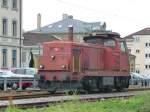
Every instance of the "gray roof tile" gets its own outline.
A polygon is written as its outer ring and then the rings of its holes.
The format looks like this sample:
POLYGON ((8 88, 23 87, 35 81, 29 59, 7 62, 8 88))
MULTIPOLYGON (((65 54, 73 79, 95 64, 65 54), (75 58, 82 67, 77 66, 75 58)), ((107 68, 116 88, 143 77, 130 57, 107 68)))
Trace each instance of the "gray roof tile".
POLYGON ((106 24, 103 22, 86 22, 78 20, 71 18, 67 18, 63 19, 60 21, 50 24, 46 26, 40 28, 42 29, 38 30, 40 29, 36 29, 28 32, 35 32, 50 33, 64 33, 68 32, 68 26, 71 25, 72 25, 74 29, 74 33, 84 33, 94 30, 105 30, 106 24))
POLYGON ((150 35, 150 28, 148 27, 146 28, 145 28, 141 30, 131 34, 123 38, 128 39, 129 37, 129 39, 134 37, 131 36, 138 35, 150 35))

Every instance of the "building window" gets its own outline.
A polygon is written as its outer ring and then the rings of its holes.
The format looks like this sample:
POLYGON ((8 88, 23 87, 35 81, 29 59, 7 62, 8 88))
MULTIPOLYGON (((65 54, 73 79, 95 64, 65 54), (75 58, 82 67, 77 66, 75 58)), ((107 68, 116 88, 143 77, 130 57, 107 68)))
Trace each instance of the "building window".
POLYGON ((149 53, 145 54, 145 58, 150 58, 150 53, 148 54, 149 53))
POLYGON ((146 59, 148 56, 148 54, 145 54, 146 59))
POLYGON ((2 7, 4 8, 8 8, 8 1, 6 0, 2 0, 2 7))
POLYGON ((150 43, 145 43, 145 47, 150 47, 150 43))
POLYGON ((12 0, 12 9, 17 9, 17 0, 12 0))
POLYGON ((2 22, 2 32, 4 36, 7 36, 7 26, 8 22, 7 19, 3 19, 2 22))
POLYGON ((145 43, 145 47, 149 46, 148 45, 148 43, 145 43))
POLYGON ((139 42, 140 41, 140 37, 136 35, 133 36, 135 42, 139 42))
POLYGON ((145 65, 146 70, 148 67, 148 65, 145 65))
POLYGON ((3 49, 2 52, 2 59, 3 57, 2 63, 2 67, 5 67, 3 68, 7 67, 7 49, 3 49))
POLYGON ((12 52, 12 67, 17 67, 17 52, 18 51, 14 50, 12 52))
POLYGON ((145 69, 150 69, 150 65, 145 65, 145 69))
POLYGON ((12 23, 12 32, 13 36, 17 36, 17 21, 14 20, 12 23))
POLYGON ((140 53, 140 49, 139 51, 137 48, 136 53, 140 53))
POLYGON ((140 70, 136 70, 136 73, 140 73, 140 70))

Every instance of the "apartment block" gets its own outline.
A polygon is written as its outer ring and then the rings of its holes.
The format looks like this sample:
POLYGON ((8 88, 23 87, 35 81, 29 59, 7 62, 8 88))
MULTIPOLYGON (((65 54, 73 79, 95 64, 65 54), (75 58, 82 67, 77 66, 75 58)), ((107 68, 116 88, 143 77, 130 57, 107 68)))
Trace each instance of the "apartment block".
POLYGON ((129 51, 130 51, 130 53, 136 57, 135 60, 135 72, 138 73, 145 74, 149 74, 150 76, 150 28, 145 28, 141 30, 129 35, 125 37, 129 51))
POLYGON ((6 68, 15 67, 19 67, 20 65, 20 59, 21 55, 20 51, 21 45, 20 47, 22 40, 22 28, 21 24, 22 16, 22 0, 0 0, 0 68, 6 68))

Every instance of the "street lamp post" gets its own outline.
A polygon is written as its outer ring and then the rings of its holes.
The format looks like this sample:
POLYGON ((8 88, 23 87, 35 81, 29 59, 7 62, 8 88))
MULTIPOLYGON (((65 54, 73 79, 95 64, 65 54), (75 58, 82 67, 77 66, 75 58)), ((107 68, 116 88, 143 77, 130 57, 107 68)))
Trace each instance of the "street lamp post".
POLYGON ((19 34, 20 38, 19 39, 19 64, 21 68, 21 49, 22 35, 22 0, 20 0, 20 11, 19 16, 20 14, 19 18, 20 16, 19 20, 20 18, 20 27, 19 25, 20 29, 20 34, 19 32, 20 36, 19 34))

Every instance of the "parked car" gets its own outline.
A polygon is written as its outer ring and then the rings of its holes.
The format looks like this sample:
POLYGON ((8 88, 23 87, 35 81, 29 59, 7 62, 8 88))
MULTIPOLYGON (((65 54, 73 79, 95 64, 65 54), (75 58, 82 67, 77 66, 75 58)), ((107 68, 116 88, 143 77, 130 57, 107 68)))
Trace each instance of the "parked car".
POLYGON ((12 72, 8 70, 0 70, 0 77, 6 78, 7 77, 15 77, 15 74, 12 72))
POLYGON ((11 70, 13 73, 21 75, 21 77, 34 77, 37 73, 37 69, 35 68, 12 68, 11 70))
POLYGON ((150 76, 146 74, 145 74, 131 73, 130 76, 131 74, 130 84, 136 85, 141 84, 142 86, 145 85, 146 86, 150 84, 150 76))
MULTIPOLYGON (((8 79, 6 80, 11 79, 12 79, 14 80, 11 80, 7 81, 7 87, 12 87, 10 88, 16 89, 20 86, 19 79, 19 78, 33 78, 34 76, 22 74, 16 74, 10 70, 0 70, 0 79, 1 77, 0 84, 0 89, 4 89, 4 81, 6 77, 8 79), (13 79, 17 79, 19 80, 15 80, 13 79)), ((32 82, 30 81, 22 81, 21 85, 22 87, 22 89, 26 89, 28 87, 32 86, 32 82)))
MULTIPOLYGON (((16 77, 21 77, 32 78, 36 79, 38 72, 37 74, 38 70, 35 68, 31 68, 25 67, 27 68, 13 68, 10 70, 18 76, 16 77)), ((30 86, 30 82, 28 83, 29 82, 24 82, 24 87, 29 87, 30 86)), ((35 83, 34 87, 36 85, 35 83)))

